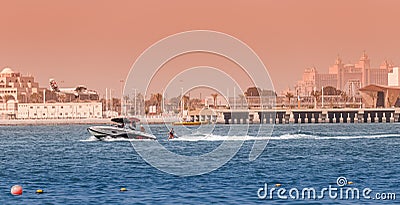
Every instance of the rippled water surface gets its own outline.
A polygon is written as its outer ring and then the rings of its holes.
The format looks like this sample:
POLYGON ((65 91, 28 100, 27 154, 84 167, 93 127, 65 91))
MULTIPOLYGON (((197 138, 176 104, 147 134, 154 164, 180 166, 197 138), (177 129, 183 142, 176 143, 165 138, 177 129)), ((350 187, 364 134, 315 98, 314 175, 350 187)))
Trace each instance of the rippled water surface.
MULTIPOLYGON (((382 201, 362 199, 358 200, 329 199, 309 200, 278 199, 275 192, 272 199, 260 200, 256 192, 267 183, 270 188, 277 184, 286 189, 312 187, 319 190, 330 185, 337 188, 336 179, 341 176, 354 183, 346 186, 359 189, 370 188, 372 193, 387 192, 400 194, 400 124, 303 124, 301 125, 276 125, 271 137, 266 133, 259 133, 260 140, 269 140, 267 147, 257 160, 250 162, 248 156, 258 130, 256 125, 250 127, 249 132, 227 135, 230 126, 221 125, 211 128, 189 130, 177 127, 176 132, 179 138, 167 142, 167 127, 152 124, 151 129, 158 138, 160 143, 169 150, 184 155, 195 155, 204 154, 216 148, 225 140, 245 140, 239 152, 227 163, 219 169, 203 175, 187 177, 179 177, 162 172, 146 163, 133 148, 130 141, 122 140, 97 141, 86 132, 87 126, 80 125, 62 126, 20 126, 0 127, 0 204, 136 204, 140 203, 171 204, 189 204, 229 203, 233 204, 272 203, 301 204, 307 202, 322 204, 359 204, 394 203, 400 201, 382 201), (20 196, 11 196, 10 189, 13 184, 23 185, 24 193, 20 196), (35 194, 36 189, 43 189, 46 193, 39 195, 35 194), (126 187, 128 192, 120 192, 120 187, 126 187)), ((139 142, 148 143, 151 150, 152 142, 139 142)))

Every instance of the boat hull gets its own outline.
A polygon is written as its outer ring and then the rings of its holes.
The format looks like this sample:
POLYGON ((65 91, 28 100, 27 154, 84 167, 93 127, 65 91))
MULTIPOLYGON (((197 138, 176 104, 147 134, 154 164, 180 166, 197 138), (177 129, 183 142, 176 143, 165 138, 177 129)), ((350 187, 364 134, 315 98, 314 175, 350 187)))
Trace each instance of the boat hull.
POLYGON ((87 129, 89 133, 100 140, 106 137, 118 138, 137 139, 145 139, 156 140, 155 136, 151 134, 129 129, 105 126, 94 126, 87 128, 87 129))

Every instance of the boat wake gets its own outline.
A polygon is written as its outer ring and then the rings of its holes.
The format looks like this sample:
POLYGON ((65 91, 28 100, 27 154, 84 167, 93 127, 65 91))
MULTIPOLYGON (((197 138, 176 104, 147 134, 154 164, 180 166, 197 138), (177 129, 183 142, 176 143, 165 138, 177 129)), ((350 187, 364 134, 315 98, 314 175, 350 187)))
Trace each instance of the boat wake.
POLYGON ((112 137, 107 136, 107 137, 101 139, 101 140, 93 136, 90 136, 89 138, 82 140, 79 141, 84 142, 92 142, 97 141, 114 142, 127 141, 129 142, 136 141, 134 142, 139 141, 153 141, 155 140, 147 139, 129 139, 121 137, 116 137, 118 138, 112 137))
MULTIPOLYGON (((365 139, 391 138, 400 138, 400 134, 382 134, 372 135, 336 136, 322 136, 307 134, 285 134, 277 136, 250 136, 246 135, 242 136, 228 136, 209 134, 203 134, 197 133, 195 134, 179 136, 178 138, 170 139, 170 141, 187 141, 191 142, 202 141, 243 141, 266 140, 299 140, 303 139, 314 140, 342 140, 365 139)), ((144 141, 155 141, 148 139, 136 139, 118 138, 106 137, 100 140, 93 136, 90 136, 89 138, 79 141, 84 142, 90 142, 97 141, 114 142, 127 141, 131 142, 144 141)))
POLYGON ((239 141, 258 140, 269 140, 269 137, 265 137, 249 136, 226 136, 218 135, 208 134, 206 135, 197 135, 195 136, 191 135, 179 136, 178 138, 170 139, 173 141, 226 141, 224 140, 233 141, 239 141))
POLYGON ((320 137, 315 138, 317 139, 340 139, 344 140, 349 139, 369 139, 386 138, 400 138, 400 134, 381 134, 377 135, 369 135, 351 136, 334 136, 328 137, 329 136, 320 137))
POLYGON ((400 138, 400 134, 389 134, 371 135, 349 136, 321 136, 305 134, 285 134, 278 136, 270 136, 272 137, 264 136, 226 136, 218 135, 209 134, 205 135, 197 135, 195 136, 191 135, 187 135, 181 136, 177 138, 171 139, 171 141, 226 141, 224 140, 233 141, 242 141, 265 140, 298 140, 303 139, 324 140, 341 140, 364 139, 388 138, 400 138))

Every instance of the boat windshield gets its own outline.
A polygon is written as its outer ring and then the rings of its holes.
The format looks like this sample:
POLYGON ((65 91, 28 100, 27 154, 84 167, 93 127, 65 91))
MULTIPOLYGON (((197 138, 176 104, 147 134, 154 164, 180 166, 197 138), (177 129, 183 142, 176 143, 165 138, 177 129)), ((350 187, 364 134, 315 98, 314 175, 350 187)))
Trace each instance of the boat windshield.
POLYGON ((127 126, 129 129, 136 130, 136 122, 134 121, 131 122, 126 124, 129 126, 127 126))
POLYGON ((115 123, 111 124, 111 126, 119 128, 123 128, 125 126, 123 124, 119 123, 115 123))
POLYGON ((137 122, 140 120, 136 118, 127 118, 119 117, 117 118, 112 118, 111 121, 118 124, 116 127, 128 129, 136 130, 136 122, 137 122))

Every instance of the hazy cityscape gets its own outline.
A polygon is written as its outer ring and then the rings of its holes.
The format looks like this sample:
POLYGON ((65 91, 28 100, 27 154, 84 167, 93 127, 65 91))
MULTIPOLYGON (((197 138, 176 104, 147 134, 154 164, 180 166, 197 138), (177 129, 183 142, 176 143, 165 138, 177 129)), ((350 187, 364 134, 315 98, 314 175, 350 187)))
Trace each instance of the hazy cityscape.
POLYGON ((305 68, 303 76, 299 76, 299 81, 294 84, 292 89, 279 92, 255 87, 250 87, 244 92, 226 98, 216 92, 209 96, 191 97, 190 93, 184 93, 183 98, 181 95, 167 98, 161 93, 154 93, 145 97, 141 92, 121 97, 114 97, 116 93, 122 93, 122 90, 113 91, 109 88, 104 96, 100 96, 95 88, 88 89, 83 84, 72 88, 62 88, 55 79, 49 79, 49 85, 40 85, 32 75, 24 75, 9 68, 4 68, 0 74, 0 94, 1 100, 0 109, 1 119, 71 119, 104 118, 115 117, 120 115, 129 116, 140 116, 157 117, 157 116, 186 118, 188 116, 198 116, 200 111, 206 109, 212 109, 218 112, 222 110, 273 109, 277 110, 294 109, 308 109, 363 108, 384 108, 399 107, 400 81, 399 68, 386 58, 378 68, 371 67, 370 59, 365 50, 357 62, 344 64, 339 54, 333 64, 329 67, 328 72, 318 71, 316 67, 305 68))

